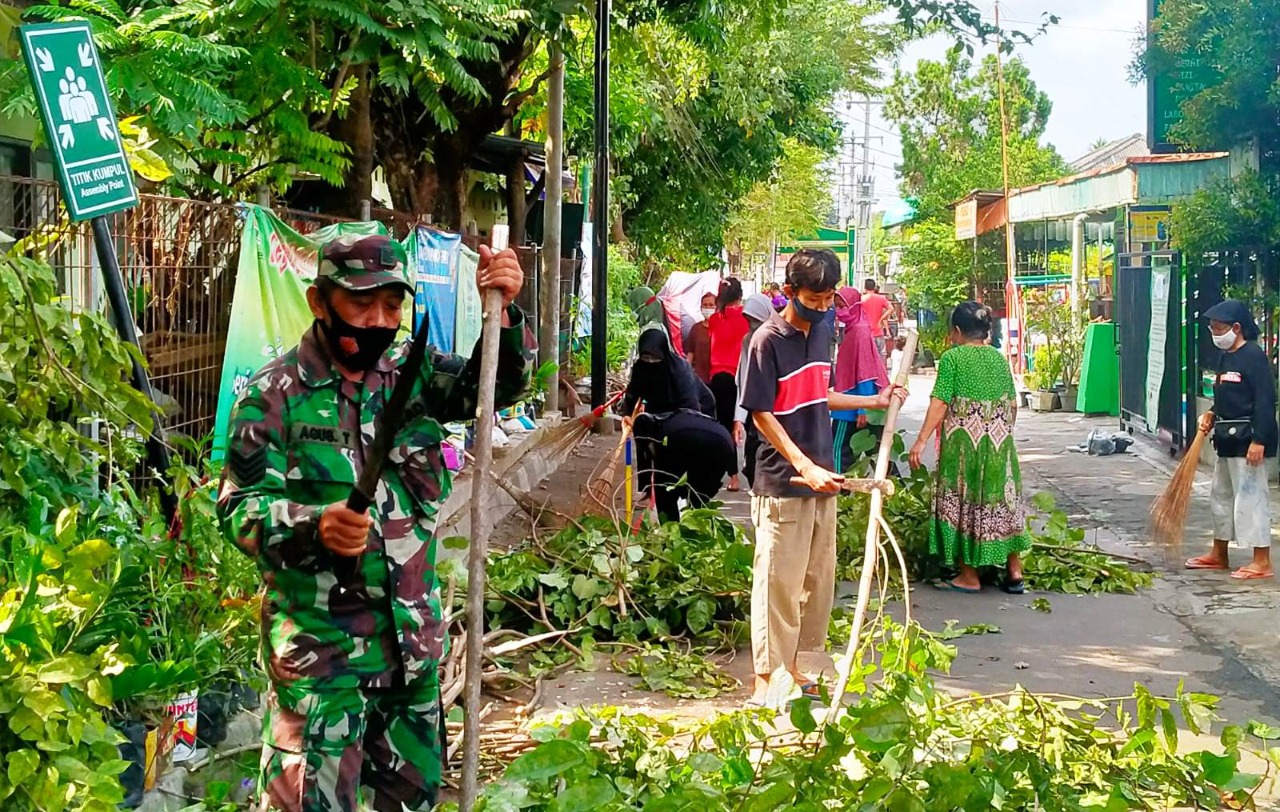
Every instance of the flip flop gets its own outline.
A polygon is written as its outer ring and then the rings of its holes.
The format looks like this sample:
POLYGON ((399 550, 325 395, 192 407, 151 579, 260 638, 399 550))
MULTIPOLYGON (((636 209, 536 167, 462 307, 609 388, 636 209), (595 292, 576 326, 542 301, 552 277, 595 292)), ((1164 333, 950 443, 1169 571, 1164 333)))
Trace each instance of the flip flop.
POLYGON ((802 697, 818 702, 822 702, 822 699, 818 684, 815 682, 811 681, 805 683, 800 686, 802 697))
POLYGON ((1198 556, 1188 559, 1184 564, 1184 568, 1188 570, 1220 570, 1224 571, 1230 568, 1226 565, 1217 563, 1210 559, 1204 556, 1198 556))
POLYGON ((1274 572, 1264 573, 1242 568, 1232 573, 1230 577, 1235 580, 1243 581, 1254 580, 1268 580, 1274 578, 1274 572))
POLYGON ((1000 585, 1000 589, 1007 594, 1014 595, 1020 595, 1025 594, 1025 584, 1023 579, 1010 580, 1006 578, 1000 585))
POLYGON ((979 594, 981 591, 981 587, 977 588, 970 588, 957 585, 952 581, 945 581, 934 584, 934 588, 943 591, 951 591, 966 594, 979 594))

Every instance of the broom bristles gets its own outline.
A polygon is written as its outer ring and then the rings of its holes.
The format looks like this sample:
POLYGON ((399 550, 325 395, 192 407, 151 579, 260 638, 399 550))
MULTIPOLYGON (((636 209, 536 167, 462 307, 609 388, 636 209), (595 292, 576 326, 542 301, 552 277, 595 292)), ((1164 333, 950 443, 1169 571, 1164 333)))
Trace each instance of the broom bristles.
POLYGON ((1165 490, 1154 502, 1150 511, 1154 541, 1168 554, 1180 553, 1185 532, 1187 514, 1203 445, 1208 434, 1198 431, 1165 490))

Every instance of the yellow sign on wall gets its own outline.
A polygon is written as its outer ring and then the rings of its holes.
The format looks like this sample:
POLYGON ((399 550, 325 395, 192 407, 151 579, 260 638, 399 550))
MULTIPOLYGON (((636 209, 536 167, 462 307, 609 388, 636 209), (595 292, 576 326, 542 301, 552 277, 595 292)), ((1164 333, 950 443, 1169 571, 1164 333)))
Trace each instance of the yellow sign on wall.
POLYGON ((1135 208, 1131 209, 1129 215, 1130 243, 1159 243, 1163 244, 1169 242, 1169 225, 1170 213, 1168 209, 1163 207, 1155 208, 1135 208))

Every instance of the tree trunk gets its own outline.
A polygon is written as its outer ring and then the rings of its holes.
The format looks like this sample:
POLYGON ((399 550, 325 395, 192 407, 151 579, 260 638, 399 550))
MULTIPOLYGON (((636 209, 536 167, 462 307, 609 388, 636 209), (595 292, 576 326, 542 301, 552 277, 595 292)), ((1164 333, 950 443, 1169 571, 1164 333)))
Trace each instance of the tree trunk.
POLYGON ((338 121, 334 129, 338 139, 346 143, 351 148, 351 164, 345 176, 345 203, 343 213, 351 217, 360 217, 361 201, 372 201, 372 176, 375 164, 374 151, 374 137, 371 114, 371 99, 370 72, 367 64, 354 67, 351 73, 359 80, 351 95, 346 116, 338 121))
MULTIPOLYGON (((508 216, 507 220, 510 231, 510 242, 513 247, 526 244, 526 192, 524 154, 521 152, 511 157, 507 170, 506 191, 508 216)), ((517 137, 518 133, 509 121, 506 128, 507 137, 517 137)))

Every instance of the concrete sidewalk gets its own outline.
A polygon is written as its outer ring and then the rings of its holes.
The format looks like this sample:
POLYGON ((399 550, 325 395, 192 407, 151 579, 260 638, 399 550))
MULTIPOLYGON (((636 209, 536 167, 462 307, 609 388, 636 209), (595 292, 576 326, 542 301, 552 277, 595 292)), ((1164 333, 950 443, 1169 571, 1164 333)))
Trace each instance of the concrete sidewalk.
MULTIPOLYGON (((1275 581, 1234 582, 1226 572, 1186 571, 1181 560, 1207 550, 1212 536, 1208 499, 1210 470, 1201 466, 1189 515, 1184 551, 1157 550, 1148 531, 1150 503, 1164 490, 1177 463, 1167 451, 1140 437, 1128 454, 1091 458, 1065 449, 1084 440, 1092 429, 1119 430, 1115 418, 1086 418, 1079 415, 1029 413, 1020 417, 1016 437, 1028 487, 1055 493, 1061 507, 1089 532, 1101 547, 1147 558, 1161 575, 1148 595, 1158 608, 1179 620, 1200 642, 1240 665, 1272 692, 1280 689, 1280 636, 1270 624, 1276 622, 1280 608, 1280 584, 1275 581)), ((1233 551, 1233 563, 1246 563, 1247 551, 1233 551)), ((1267 701, 1268 716, 1280 716, 1280 706, 1267 701)), ((1280 493, 1272 491, 1273 511, 1280 510, 1280 493)))

